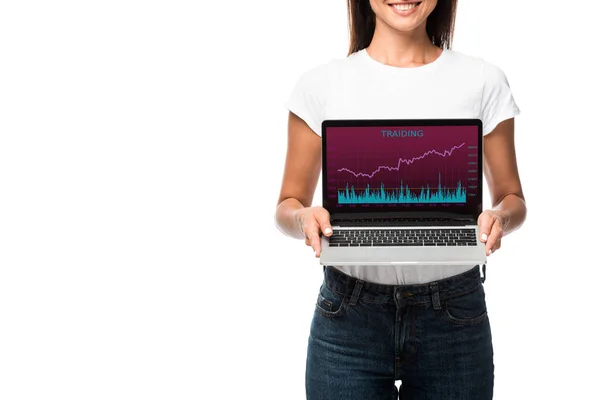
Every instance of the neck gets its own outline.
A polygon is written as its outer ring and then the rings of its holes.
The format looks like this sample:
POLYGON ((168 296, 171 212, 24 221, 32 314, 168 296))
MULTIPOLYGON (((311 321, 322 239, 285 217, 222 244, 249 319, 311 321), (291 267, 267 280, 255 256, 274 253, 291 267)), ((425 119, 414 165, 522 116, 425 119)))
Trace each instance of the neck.
POLYGON ((387 65, 401 67, 413 67, 425 65, 437 59, 443 50, 432 44, 426 33, 426 23, 411 31, 403 32, 395 29, 378 19, 376 25, 372 41, 367 48, 369 56, 379 62, 387 65))

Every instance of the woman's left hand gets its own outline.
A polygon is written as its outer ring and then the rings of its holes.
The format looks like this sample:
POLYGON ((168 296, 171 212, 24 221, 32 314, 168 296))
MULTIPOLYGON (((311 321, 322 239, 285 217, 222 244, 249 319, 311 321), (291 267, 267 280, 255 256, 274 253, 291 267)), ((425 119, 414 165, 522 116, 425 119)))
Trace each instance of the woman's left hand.
POLYGON ((486 244, 486 255, 488 256, 501 247, 501 240, 504 233, 504 228, 506 225, 506 218, 504 213, 494 210, 485 210, 479 215, 478 222, 480 233, 480 240, 486 244))

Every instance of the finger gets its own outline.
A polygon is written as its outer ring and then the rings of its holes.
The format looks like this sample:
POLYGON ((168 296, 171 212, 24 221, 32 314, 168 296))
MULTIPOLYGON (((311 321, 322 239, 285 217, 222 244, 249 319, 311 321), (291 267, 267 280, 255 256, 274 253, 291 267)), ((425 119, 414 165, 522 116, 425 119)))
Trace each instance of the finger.
POLYGON ((501 248, 501 239, 499 239, 491 250, 491 253, 493 253, 497 251, 497 250, 501 248))
POLYGON ((307 238, 317 257, 319 257, 321 248, 320 247, 320 240, 319 229, 316 221, 311 221, 307 226, 305 230, 307 238))
POLYGON ((317 258, 320 257, 321 247, 320 240, 321 242, 320 235, 317 233, 310 237, 311 246, 314 250, 315 251, 315 255, 317 258))
POLYGON ((309 237, 305 237, 305 244, 306 246, 310 246, 310 242, 308 238, 309 237))
POLYGON ((334 233, 333 232, 330 222, 330 214, 324 209, 320 210, 320 212, 316 213, 315 216, 320 226, 321 233, 322 231, 325 236, 330 236, 334 233))
POLYGON ((480 215, 478 223, 480 227, 480 240, 485 243, 489 240, 489 236, 491 233, 492 226, 494 222, 494 218, 488 213, 485 212, 480 215))
POLYGON ((491 255, 493 251, 494 251, 499 247, 502 234, 502 229, 498 220, 496 220, 493 225, 487 241, 486 242, 486 255, 491 255))

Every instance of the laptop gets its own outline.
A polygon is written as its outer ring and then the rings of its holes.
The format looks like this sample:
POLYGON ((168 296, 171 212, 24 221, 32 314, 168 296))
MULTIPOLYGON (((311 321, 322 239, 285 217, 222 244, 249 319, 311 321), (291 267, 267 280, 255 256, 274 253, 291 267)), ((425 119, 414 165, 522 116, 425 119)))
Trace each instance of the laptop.
POLYGON ((482 210, 482 122, 478 119, 424 119, 420 120, 325 120, 322 124, 322 172, 323 206, 329 211, 334 234, 330 237, 322 236, 321 265, 401 265, 405 264, 456 265, 465 264, 482 265, 486 263, 485 244, 480 241, 477 219, 482 210))

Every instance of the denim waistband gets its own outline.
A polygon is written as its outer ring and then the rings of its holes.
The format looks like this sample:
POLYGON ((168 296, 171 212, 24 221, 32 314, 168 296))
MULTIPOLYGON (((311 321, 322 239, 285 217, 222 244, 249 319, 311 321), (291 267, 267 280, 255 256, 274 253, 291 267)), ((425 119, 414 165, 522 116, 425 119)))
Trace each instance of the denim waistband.
POLYGON ((430 302, 433 298, 435 303, 476 290, 483 282, 480 273, 480 267, 476 266, 466 272, 443 279, 423 284, 395 285, 390 285, 368 282, 352 277, 331 266, 324 266, 324 282, 328 288, 341 295, 349 297, 351 304, 355 303, 359 298, 370 302, 384 303, 400 300, 406 303, 416 304, 430 302))

